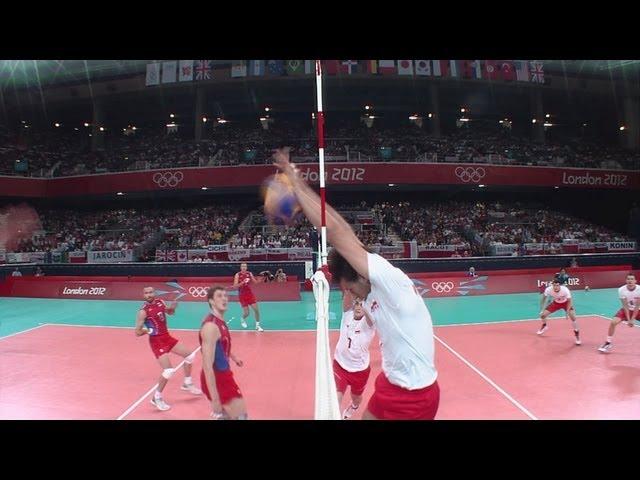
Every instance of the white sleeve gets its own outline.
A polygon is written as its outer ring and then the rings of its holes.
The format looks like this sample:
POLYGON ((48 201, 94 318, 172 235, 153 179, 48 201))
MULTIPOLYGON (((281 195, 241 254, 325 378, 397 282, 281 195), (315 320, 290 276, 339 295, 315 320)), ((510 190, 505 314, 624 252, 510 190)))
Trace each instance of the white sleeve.
POLYGON ((618 294, 619 292, 619 297, 621 300, 625 298, 625 297, 623 289, 619 289, 618 294))
POLYGON ((402 291, 413 288, 413 283, 409 277, 399 269, 395 267, 382 257, 376 254, 368 253, 368 270, 370 283, 376 288, 376 295, 381 296, 387 305, 398 306, 401 298, 402 291))
POLYGON ((547 287, 544 292, 544 296, 547 297, 549 297, 551 295, 552 287, 547 287))

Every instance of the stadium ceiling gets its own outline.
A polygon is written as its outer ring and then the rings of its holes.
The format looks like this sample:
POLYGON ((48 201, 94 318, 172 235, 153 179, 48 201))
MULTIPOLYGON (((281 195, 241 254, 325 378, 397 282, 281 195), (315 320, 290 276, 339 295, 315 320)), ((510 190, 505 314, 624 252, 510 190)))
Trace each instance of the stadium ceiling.
MULTIPOLYGON (((56 84, 72 84, 83 83, 88 80, 95 81, 142 74, 146 71, 146 65, 152 60, 0 60, 0 88, 16 88, 43 87, 56 84)), ((591 77, 609 78, 625 80, 636 79, 640 70, 640 60, 543 60, 546 72, 552 74, 591 77)), ((230 65, 230 60, 212 60, 212 65, 230 65)))

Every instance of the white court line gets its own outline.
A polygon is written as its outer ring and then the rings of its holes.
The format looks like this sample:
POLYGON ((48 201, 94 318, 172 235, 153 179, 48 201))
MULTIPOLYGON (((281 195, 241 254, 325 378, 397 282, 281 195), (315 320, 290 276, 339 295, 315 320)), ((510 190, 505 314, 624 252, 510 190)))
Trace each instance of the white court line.
POLYGON ((480 376, 500 393, 504 396, 514 405, 526 415, 533 420, 538 420, 538 418, 536 417, 504 390, 473 365, 447 344, 437 336, 434 333, 434 338, 437 340, 446 348, 480 376))
MULTIPOLYGON (((158 387, 158 383, 157 383, 152 387, 141 397, 119 416, 116 420, 122 420, 129 414, 143 401, 158 387)), ((182 359, 184 360, 178 364, 173 370, 176 371, 180 369, 184 363, 185 363, 186 359, 182 359)), ((201 347, 199 346, 191 353, 195 353, 199 351, 201 347)))
POLYGON ((11 334, 1 337, 0 336, 0 340, 2 340, 11 337, 37 329, 41 328, 47 325, 46 322, 35 327, 24 330, 11 334))

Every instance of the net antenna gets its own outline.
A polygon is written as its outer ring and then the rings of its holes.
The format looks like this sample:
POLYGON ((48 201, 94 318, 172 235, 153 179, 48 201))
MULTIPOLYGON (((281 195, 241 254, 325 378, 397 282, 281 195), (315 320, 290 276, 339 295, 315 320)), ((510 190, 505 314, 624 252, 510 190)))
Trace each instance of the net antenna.
MULTIPOLYGON (((317 325, 316 338, 316 367, 315 390, 315 406, 314 419, 319 420, 339 420, 341 417, 333 371, 333 366, 329 340, 329 302, 330 286, 322 270, 318 270, 313 275, 312 282, 316 305, 316 321, 317 325)), ((317 116, 316 114, 319 160, 319 172, 321 207, 320 252, 320 265, 327 265, 326 209, 325 180, 324 149, 324 117, 322 97, 322 69, 321 60, 315 60, 316 76, 317 116)))
POLYGON ((325 146, 324 135, 324 119, 322 89, 322 67, 321 60, 315 60, 316 80, 317 113, 316 118, 319 160, 319 171, 320 193, 321 204, 320 257, 320 261, 321 265, 327 265, 327 259, 326 221, 326 204, 325 181, 325 173, 324 150, 325 146))

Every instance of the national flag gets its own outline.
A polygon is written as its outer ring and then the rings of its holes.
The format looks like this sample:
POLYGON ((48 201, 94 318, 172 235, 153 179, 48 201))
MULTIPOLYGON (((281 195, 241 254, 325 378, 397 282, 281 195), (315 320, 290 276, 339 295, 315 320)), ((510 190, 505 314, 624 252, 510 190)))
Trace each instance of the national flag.
POLYGON ((263 76, 265 73, 265 61, 263 60, 250 60, 249 63, 249 75, 254 76, 263 76))
POLYGON ((490 80, 495 80, 499 79, 499 70, 497 62, 494 60, 485 60, 484 65, 483 74, 483 78, 490 80))
POLYGON ((288 75, 299 75, 304 73, 304 65, 303 60, 287 60, 286 63, 286 70, 288 75))
POLYGON ((231 75, 232 78, 243 77, 247 77, 247 68, 245 60, 232 60, 231 75))
POLYGON ((379 73, 378 72, 378 62, 375 60, 362 60, 361 59, 360 64, 364 73, 375 74, 379 73))
POLYGON ((163 62, 162 67, 162 83, 175 83, 176 81, 177 65, 177 61, 171 61, 167 62, 163 62))
POLYGON ((383 75, 388 75, 392 74, 397 73, 396 65, 395 64, 395 60, 379 60, 378 63, 378 71, 383 75))
POLYGON ((513 62, 508 60, 504 60, 499 62, 500 71, 502 76, 503 80, 508 81, 515 81, 515 70, 513 62))
POLYGON ((210 80, 212 77, 212 72, 211 67, 210 60, 197 60, 195 68, 195 80, 210 80))
POLYGON ((427 76, 432 74, 431 68, 431 64, 430 60, 415 60, 415 71, 416 75, 423 76, 427 76))
POLYGON ((413 62, 412 60, 399 60, 397 61, 398 69, 398 74, 401 75, 413 75, 414 73, 413 62))
POLYGON ((328 75, 336 75, 340 69, 339 60, 323 60, 322 63, 323 68, 323 72, 327 74, 328 75))
POLYGON ((540 83, 544 84, 544 76, 543 63, 538 61, 531 61, 530 64, 530 72, 531 74, 530 81, 534 83, 540 83))
POLYGON ((279 76, 284 74, 284 65, 283 60, 268 60, 267 63, 267 71, 270 75, 279 76))
POLYGON ((160 63, 151 63, 147 65, 146 80, 146 86, 157 85, 160 83, 160 63))
POLYGON ((180 60, 179 65, 179 82, 189 81, 193 81, 193 72, 194 74, 193 65, 194 60, 180 60))
POLYGON ((434 76, 449 76, 450 72, 449 67, 449 61, 445 60, 432 60, 432 71, 434 76))
POLYGON ((527 82, 530 80, 529 73, 529 66, 527 61, 515 61, 516 79, 518 81, 523 81, 527 82))
POLYGON ((339 71, 342 73, 346 73, 350 75, 356 72, 356 68, 358 65, 358 61, 356 60, 341 60, 340 63, 339 67, 339 71))
POLYGON ((304 73, 307 74, 311 74, 315 75, 315 60, 305 60, 304 67, 304 73))
POLYGON ((449 61, 450 71, 450 76, 453 77, 459 77, 461 74, 462 61, 456 60, 451 60, 449 61))

